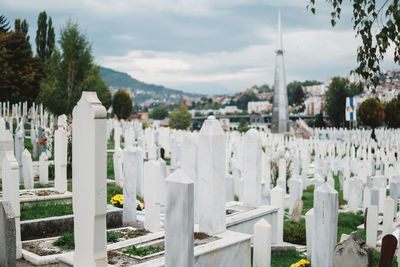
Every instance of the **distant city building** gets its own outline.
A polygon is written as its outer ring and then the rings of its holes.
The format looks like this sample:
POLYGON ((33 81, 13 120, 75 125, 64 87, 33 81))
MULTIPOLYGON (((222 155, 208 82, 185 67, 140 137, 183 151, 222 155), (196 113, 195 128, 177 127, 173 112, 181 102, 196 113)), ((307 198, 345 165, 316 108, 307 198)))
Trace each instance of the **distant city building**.
POLYGON ((304 93, 309 96, 323 96, 326 92, 329 86, 328 87, 328 82, 325 82, 325 83, 318 85, 304 86, 303 89, 304 93))
POLYGON ((263 113, 268 111, 272 109, 272 104, 268 101, 251 101, 249 102, 247 107, 248 113, 263 113))
POLYGON ((321 113, 323 114, 323 110, 324 104, 323 98, 319 96, 314 96, 307 98, 304 103, 305 105, 305 114, 308 115, 314 115, 314 116, 321 113))

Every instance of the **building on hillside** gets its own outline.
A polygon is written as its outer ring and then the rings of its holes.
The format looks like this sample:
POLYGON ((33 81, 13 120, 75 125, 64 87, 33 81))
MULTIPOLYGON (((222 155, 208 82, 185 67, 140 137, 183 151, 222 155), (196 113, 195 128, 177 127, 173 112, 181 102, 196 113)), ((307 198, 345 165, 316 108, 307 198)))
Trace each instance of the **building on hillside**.
POLYGON ((304 103, 305 105, 305 114, 308 115, 314 115, 314 116, 318 114, 323 113, 324 102, 322 97, 318 96, 313 96, 307 98, 304 103))
POLYGON ((247 106, 248 113, 263 113, 268 111, 272 109, 272 104, 268 101, 252 101, 248 102, 248 108, 247 106))

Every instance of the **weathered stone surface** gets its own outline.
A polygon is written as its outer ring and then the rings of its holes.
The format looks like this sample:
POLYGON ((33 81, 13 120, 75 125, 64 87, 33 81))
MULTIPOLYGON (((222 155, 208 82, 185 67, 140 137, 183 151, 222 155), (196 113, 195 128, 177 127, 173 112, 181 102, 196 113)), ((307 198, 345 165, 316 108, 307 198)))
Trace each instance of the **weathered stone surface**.
POLYGON ((372 249, 368 247, 365 243, 359 236, 357 231, 351 233, 349 238, 342 242, 336 245, 335 249, 334 260, 334 267, 346 267, 350 266, 357 267, 355 266, 369 267, 373 267, 373 253, 372 249))
POLYGON ((295 222, 299 222, 300 220, 301 215, 303 207, 303 201, 301 199, 297 199, 294 204, 293 207, 293 211, 291 216, 291 220, 295 222))
POLYGON ((0 201, 0 266, 16 266, 16 238, 15 219, 13 210, 10 202, 6 201, 0 201))

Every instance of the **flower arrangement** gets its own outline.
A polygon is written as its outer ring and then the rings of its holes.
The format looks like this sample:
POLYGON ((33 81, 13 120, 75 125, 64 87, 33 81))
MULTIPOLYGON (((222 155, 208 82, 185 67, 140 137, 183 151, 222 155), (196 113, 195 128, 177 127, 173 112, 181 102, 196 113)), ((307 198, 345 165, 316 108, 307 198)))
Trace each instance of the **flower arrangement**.
MULTIPOLYGON (((114 205, 114 206, 119 208, 123 208, 123 194, 116 194, 110 199, 110 203, 114 205)), ((146 207, 145 206, 144 202, 140 202, 139 200, 136 200, 137 210, 142 210, 146 207)))
POLYGON ((310 262, 304 259, 302 259, 296 263, 293 264, 289 267, 300 267, 311 266, 310 262))
POLYGON ((117 194, 113 196, 110 201, 113 205, 119 208, 122 208, 123 206, 123 195, 121 194, 117 194))

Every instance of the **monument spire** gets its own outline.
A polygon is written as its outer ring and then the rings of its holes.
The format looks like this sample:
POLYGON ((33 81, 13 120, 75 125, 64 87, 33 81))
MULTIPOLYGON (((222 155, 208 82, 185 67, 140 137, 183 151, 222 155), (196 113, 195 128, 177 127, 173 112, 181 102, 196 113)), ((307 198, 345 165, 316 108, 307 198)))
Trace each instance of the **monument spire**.
POLYGON ((282 38, 281 21, 280 10, 278 13, 278 48, 276 51, 276 55, 274 81, 274 92, 273 109, 271 125, 271 133, 283 133, 289 131, 288 101, 286 85, 285 70, 283 51, 282 38))

